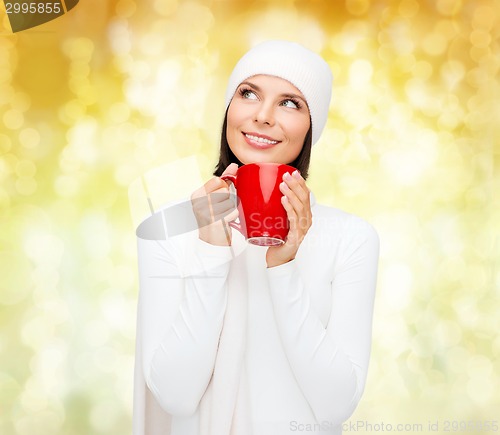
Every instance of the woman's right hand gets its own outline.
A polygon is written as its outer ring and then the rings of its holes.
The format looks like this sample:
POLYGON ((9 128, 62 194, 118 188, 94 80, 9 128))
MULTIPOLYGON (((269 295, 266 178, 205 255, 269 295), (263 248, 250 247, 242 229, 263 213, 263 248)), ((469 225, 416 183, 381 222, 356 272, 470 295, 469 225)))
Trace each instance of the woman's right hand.
MULTIPOLYGON (((204 241, 213 245, 226 246, 231 245, 231 229, 228 224, 228 222, 235 220, 239 214, 234 202, 230 195, 228 184, 219 177, 213 177, 201 187, 192 193, 191 198, 192 207, 198 224, 199 232, 199 238, 204 241)), ((225 170, 223 176, 228 174, 235 175, 239 166, 232 162, 225 170)))

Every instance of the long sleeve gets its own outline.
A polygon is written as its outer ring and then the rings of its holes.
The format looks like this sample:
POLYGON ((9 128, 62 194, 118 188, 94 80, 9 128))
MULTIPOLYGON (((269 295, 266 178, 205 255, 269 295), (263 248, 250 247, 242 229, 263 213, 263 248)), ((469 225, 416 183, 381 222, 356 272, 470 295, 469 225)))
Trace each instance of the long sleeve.
POLYGON ((147 385, 162 408, 172 415, 186 416, 194 414, 212 376, 227 300, 226 282, 230 266, 231 254, 229 248, 209 245, 197 238, 181 248, 171 241, 146 240, 138 238, 139 275, 140 287, 138 325, 142 342, 142 365, 147 385))
MULTIPOLYGON (((379 244, 378 235, 371 226, 366 225, 354 236, 350 235, 348 241, 340 242, 337 251, 338 260, 331 282, 331 313, 326 328, 312 305, 307 282, 303 281, 297 259, 279 266, 267 269, 268 278, 276 323, 289 363, 297 381, 317 420, 339 424, 347 419, 353 412, 363 392, 367 372, 371 341, 371 329, 378 260, 379 244)), ((330 246, 325 246, 323 254, 325 259, 334 254, 330 246)))

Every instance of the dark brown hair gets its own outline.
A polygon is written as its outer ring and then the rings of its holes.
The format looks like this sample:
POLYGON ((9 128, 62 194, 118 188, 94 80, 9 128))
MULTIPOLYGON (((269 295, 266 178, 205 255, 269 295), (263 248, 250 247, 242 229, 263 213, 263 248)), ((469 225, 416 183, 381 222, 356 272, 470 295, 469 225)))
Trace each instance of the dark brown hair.
MULTIPOLYGON (((219 160, 215 169, 213 175, 217 176, 221 176, 225 169, 232 163, 236 163, 240 166, 244 164, 237 159, 237 158, 231 150, 227 141, 226 133, 227 127, 227 109, 226 111, 221 133, 220 148, 219 160)), ((305 137, 303 146, 297 158, 292 162, 288 162, 289 165, 297 168, 304 179, 307 179, 312 145, 312 130, 311 125, 305 137)))

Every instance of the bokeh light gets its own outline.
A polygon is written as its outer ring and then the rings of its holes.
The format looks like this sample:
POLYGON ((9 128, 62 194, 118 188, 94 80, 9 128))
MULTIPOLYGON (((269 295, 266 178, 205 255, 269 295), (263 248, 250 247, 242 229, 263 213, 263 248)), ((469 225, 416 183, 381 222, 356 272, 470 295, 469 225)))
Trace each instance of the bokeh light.
POLYGON ((381 237, 381 259, 374 319, 372 358, 365 393, 352 421, 423 424, 430 422, 498 420, 500 405, 500 268, 500 176, 497 169, 500 162, 500 8, 496 0, 342 0, 232 2, 223 0, 85 0, 65 16, 34 29, 12 34, 5 14, 0 21, 0 317, 0 434, 130 434, 137 289, 135 227, 150 205, 129 200, 129 190, 138 198, 146 182, 155 207, 210 177, 216 160, 224 103, 225 83, 236 60, 252 45, 269 38, 293 39, 322 54, 335 74, 330 116, 321 141, 314 147, 308 184, 320 202, 360 215, 374 224, 381 237), (194 155, 202 173, 182 181, 194 155))

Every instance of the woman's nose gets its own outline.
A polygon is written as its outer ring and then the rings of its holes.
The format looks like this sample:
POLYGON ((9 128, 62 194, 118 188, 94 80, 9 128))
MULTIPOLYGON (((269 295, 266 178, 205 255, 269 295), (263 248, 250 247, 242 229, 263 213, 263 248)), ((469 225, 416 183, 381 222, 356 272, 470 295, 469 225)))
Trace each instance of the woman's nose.
POLYGON ((255 116, 254 114, 255 121, 260 123, 267 124, 271 126, 274 125, 275 120, 274 119, 274 111, 272 105, 265 102, 262 102, 256 109, 255 116))

